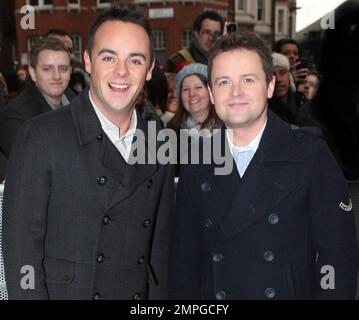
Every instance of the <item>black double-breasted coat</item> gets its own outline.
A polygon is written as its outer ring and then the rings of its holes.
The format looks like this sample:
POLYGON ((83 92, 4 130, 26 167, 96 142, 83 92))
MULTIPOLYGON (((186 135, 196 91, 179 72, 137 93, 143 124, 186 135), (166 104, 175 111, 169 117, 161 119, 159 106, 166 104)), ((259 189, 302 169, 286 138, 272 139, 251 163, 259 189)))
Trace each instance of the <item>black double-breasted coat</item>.
POLYGON ((350 299, 354 297, 358 259, 358 248, 355 235, 355 224, 345 180, 324 142, 309 129, 293 129, 269 111, 268 121, 258 148, 244 175, 240 178, 235 165, 229 175, 214 175, 214 164, 184 165, 181 170, 177 195, 170 263, 170 297, 176 299, 313 299, 321 298, 350 299))
MULTIPOLYGON (((23 126, 13 147, 8 165, 5 184, 3 226, 3 251, 7 286, 10 299, 163 299, 167 298, 169 223, 173 202, 173 172, 169 165, 151 164, 127 164, 113 144, 104 133, 90 101, 86 90, 73 100, 70 105, 29 121, 23 126), (24 265, 33 267, 35 276, 35 288, 23 290, 21 282, 31 272, 21 273, 21 269, 24 265)), ((147 142, 146 125, 138 115, 138 129, 142 129, 147 142)), ((146 141, 145 148, 147 153, 149 147, 146 141)), ((151 150, 152 156, 157 151, 151 150)))

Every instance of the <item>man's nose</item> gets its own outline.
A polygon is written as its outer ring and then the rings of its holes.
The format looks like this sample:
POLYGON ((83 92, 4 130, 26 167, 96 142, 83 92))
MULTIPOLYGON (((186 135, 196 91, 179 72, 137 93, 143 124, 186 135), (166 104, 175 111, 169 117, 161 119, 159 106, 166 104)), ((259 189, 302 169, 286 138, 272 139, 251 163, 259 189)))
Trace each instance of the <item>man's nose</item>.
POLYGON ((242 96, 244 92, 242 83, 241 82, 233 84, 232 89, 232 95, 235 96, 242 96))
POLYGON ((118 62, 115 67, 114 72, 115 70, 116 75, 119 75, 120 77, 124 77, 128 75, 128 66, 126 61, 122 62, 123 61, 118 61, 118 62))
POLYGON ((54 68, 53 71, 52 75, 54 79, 59 79, 60 77, 60 72, 59 68, 54 68))

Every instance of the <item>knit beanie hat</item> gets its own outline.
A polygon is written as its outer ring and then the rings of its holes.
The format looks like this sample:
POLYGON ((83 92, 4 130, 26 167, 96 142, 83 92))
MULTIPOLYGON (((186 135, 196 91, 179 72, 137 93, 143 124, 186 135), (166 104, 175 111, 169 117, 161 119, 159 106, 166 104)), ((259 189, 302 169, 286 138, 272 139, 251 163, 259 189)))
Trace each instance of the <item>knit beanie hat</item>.
POLYGON ((206 65, 198 63, 195 63, 184 66, 184 67, 176 76, 175 78, 176 82, 176 96, 179 101, 180 93, 180 89, 184 78, 190 75, 196 74, 200 74, 204 76, 206 78, 208 78, 208 70, 206 65))
POLYGON ((288 59, 285 55, 275 52, 272 53, 273 67, 284 67, 289 72, 290 84, 291 91, 294 92, 296 91, 296 88, 294 80, 292 75, 290 71, 290 64, 288 59))

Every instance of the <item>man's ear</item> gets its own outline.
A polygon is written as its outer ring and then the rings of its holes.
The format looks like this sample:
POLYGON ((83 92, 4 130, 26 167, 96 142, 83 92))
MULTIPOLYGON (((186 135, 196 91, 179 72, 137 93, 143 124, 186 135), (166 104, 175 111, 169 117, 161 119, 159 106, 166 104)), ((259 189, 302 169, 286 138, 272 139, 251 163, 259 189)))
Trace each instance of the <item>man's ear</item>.
POLYGON ((34 68, 30 65, 29 64, 28 71, 30 76, 33 82, 36 82, 36 74, 34 68))
POLYGON ((211 103, 214 105, 214 99, 211 88, 208 86, 207 85, 208 89, 211 103))
POLYGON ((193 30, 193 36, 196 38, 198 38, 199 34, 199 32, 195 30, 194 32, 193 30))
POLYGON ((84 53, 83 58, 84 56, 85 69, 87 73, 91 74, 91 59, 89 54, 87 50, 85 50, 84 53))
POLYGON ((272 76, 272 80, 269 82, 267 90, 267 97, 268 99, 272 98, 274 91, 276 79, 274 75, 272 76))
POLYGON ((146 81, 147 81, 151 80, 152 76, 152 72, 155 64, 155 58, 152 62, 152 63, 148 71, 147 72, 146 77, 146 81))

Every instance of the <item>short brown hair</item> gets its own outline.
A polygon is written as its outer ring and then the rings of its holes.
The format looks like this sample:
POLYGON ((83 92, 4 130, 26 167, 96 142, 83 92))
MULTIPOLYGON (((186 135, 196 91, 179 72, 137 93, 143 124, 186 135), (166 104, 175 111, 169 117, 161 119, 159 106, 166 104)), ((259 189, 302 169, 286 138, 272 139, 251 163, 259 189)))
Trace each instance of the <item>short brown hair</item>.
POLYGON ((62 42, 57 39, 45 37, 37 41, 33 47, 31 49, 29 53, 29 58, 30 66, 34 68, 36 67, 38 60, 38 56, 41 51, 45 50, 62 51, 66 52, 69 56, 70 65, 72 60, 71 58, 71 54, 69 50, 62 42))
POLYGON ((256 52, 259 55, 266 78, 267 84, 272 80, 273 72, 273 64, 272 60, 271 51, 262 39, 261 39, 253 32, 246 31, 244 32, 236 32, 230 33, 218 39, 215 44, 212 50, 210 51, 208 67, 208 81, 211 88, 211 78, 213 63, 213 61, 218 54, 225 52, 227 52, 239 49, 243 49, 256 52))

